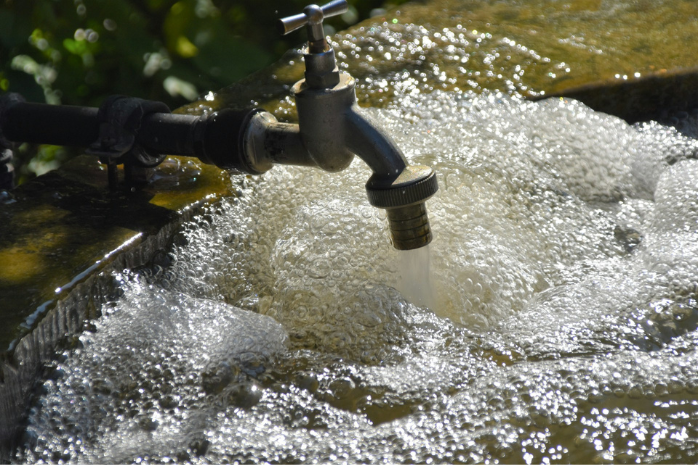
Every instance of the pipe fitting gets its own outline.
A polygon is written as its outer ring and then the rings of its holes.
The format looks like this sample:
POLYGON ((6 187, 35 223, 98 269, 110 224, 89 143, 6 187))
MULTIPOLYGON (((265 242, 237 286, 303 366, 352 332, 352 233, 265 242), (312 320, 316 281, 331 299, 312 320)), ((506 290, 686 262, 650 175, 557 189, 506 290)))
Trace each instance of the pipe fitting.
POLYGON ((392 245, 398 250, 410 250, 420 248, 427 245, 431 242, 433 237, 431 231, 425 203, 421 202, 413 205, 387 209, 387 214, 388 218, 392 245))
POLYGON ((151 101, 117 95, 106 99, 100 107, 97 116, 99 123, 99 137, 89 146, 87 153, 98 156, 105 162, 121 161, 122 157, 127 161, 141 167, 152 167, 161 163, 167 155, 161 152, 149 150, 138 143, 138 134, 142 126, 144 118, 151 114, 170 114, 170 108, 162 102, 151 101))
POLYGON ((431 168, 423 165, 409 165, 396 176, 387 178, 375 173, 369 180, 366 185, 369 201, 374 207, 389 209, 411 205, 426 201, 438 191, 438 185, 435 174, 431 168))

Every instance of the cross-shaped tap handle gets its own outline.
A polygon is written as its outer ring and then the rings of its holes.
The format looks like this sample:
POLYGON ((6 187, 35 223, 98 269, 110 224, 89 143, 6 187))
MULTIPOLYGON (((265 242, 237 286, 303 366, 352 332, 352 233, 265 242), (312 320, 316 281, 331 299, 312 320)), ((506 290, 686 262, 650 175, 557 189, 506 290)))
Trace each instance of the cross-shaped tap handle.
POLYGON ((303 13, 280 19, 279 23, 282 34, 285 35, 307 25, 308 39, 310 45, 311 51, 317 53, 317 50, 312 50, 320 43, 325 44, 324 31, 322 23, 325 18, 341 14, 348 10, 348 4, 346 0, 335 0, 326 4, 321 7, 315 4, 308 5, 304 8, 303 13))

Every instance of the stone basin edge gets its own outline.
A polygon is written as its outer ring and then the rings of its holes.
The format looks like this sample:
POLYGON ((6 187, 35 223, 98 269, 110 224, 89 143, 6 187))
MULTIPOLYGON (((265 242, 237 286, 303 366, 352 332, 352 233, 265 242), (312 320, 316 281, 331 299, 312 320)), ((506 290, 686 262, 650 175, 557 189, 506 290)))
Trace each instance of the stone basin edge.
MULTIPOLYGON (((151 189, 150 201, 137 203, 133 209, 144 209, 147 215, 155 202, 158 209, 168 212, 142 230, 126 229, 121 225, 113 225, 126 240, 115 249, 106 236, 93 239, 97 244, 91 260, 93 265, 84 270, 52 301, 46 302, 47 308, 31 316, 35 319, 28 330, 0 352, 0 463, 7 463, 25 427, 26 413, 45 365, 52 360, 61 344, 70 344, 69 338, 83 332, 85 322, 99 317, 101 305, 114 298, 115 286, 113 273, 145 266, 152 262, 156 255, 168 250, 175 235, 184 223, 190 221, 230 193, 225 172, 212 166, 204 165, 188 188, 171 190, 171 186, 160 189, 151 189)), ((87 164, 94 172, 97 166, 93 156, 82 155, 76 160, 58 169, 57 175, 68 181, 77 172, 84 172, 87 164)), ((0 319, 6 313, 15 310, 9 304, 0 306, 0 319)), ((6 289, 0 286, 0 303, 6 289)), ((39 207, 30 203, 29 207, 39 207)), ((67 254, 70 250, 61 252, 67 254)))

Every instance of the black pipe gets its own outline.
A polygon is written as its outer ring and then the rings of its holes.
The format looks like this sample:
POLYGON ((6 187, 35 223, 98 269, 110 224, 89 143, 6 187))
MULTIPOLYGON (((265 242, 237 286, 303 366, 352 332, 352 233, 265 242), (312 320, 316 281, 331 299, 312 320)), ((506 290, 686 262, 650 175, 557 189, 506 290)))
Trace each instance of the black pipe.
MULTIPOLYGON (((160 112, 146 114, 129 130, 136 134, 136 145, 154 154, 193 156, 208 164, 213 164, 224 169, 233 169, 241 172, 257 174, 244 157, 244 136, 250 119, 261 110, 256 109, 239 111, 226 109, 206 116, 183 115, 160 112)), ((9 141, 82 147, 91 147, 100 139, 103 122, 98 108, 50 105, 8 100, 6 104, 0 106, 1 113, 0 126, 2 135, 9 141)), ((96 145, 110 144, 115 141, 108 140, 96 145)), ((107 137, 112 137, 113 133, 107 130, 107 137)))
POLYGON ((87 147, 98 139, 100 126, 97 108, 72 106, 62 106, 33 103, 17 103, 9 106, 4 113, 2 123, 2 133, 9 140, 17 142, 24 142, 68 146, 87 147))
MULTIPOLYGON (((99 109, 91 107, 65 106, 20 102, 9 105, 5 110, 1 122, 3 135, 10 141, 80 147, 89 147, 98 140, 100 133, 99 109)), ((154 113, 144 116, 137 134, 137 142, 145 148, 158 153, 188 156, 195 156, 195 127, 200 118, 196 116, 165 113, 154 113)))
MULTIPOLYGON (((81 147, 88 147, 99 139, 100 123, 97 107, 63 106, 23 102, 13 104, 6 109, 2 123, 2 133, 9 141, 81 147)), ((199 117, 188 115, 180 115, 165 113, 154 113, 144 117, 137 135, 137 141, 145 147, 159 153, 189 156, 194 156, 194 129, 199 117)))
POLYGON ((205 121, 205 117, 163 113, 153 113, 145 117, 142 121, 137 136, 138 143, 147 149, 160 153, 172 155, 197 156, 195 149, 197 137, 197 123, 205 121))

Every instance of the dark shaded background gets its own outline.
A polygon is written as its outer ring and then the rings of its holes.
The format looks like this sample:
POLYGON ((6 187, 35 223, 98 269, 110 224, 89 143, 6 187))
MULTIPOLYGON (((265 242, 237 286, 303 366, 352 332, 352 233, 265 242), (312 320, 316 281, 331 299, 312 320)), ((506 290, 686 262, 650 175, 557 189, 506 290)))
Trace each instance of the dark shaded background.
MULTIPOLYGON (((173 109, 211 90, 216 91, 275 61, 290 48, 300 45, 306 37, 303 30, 282 38, 277 30, 276 22, 280 17, 298 13, 312 0, 0 0, 0 91, 5 92, 20 92, 28 101, 61 104, 98 106, 107 95, 121 94, 166 102, 173 109)), ((19 183, 56 167, 73 153, 68 149, 51 146, 30 146, 26 144, 14 153, 19 183)), ((326 20, 326 33, 343 29, 370 16, 377 8, 389 8, 407 0, 349 0, 350 10, 347 14, 326 20)))

